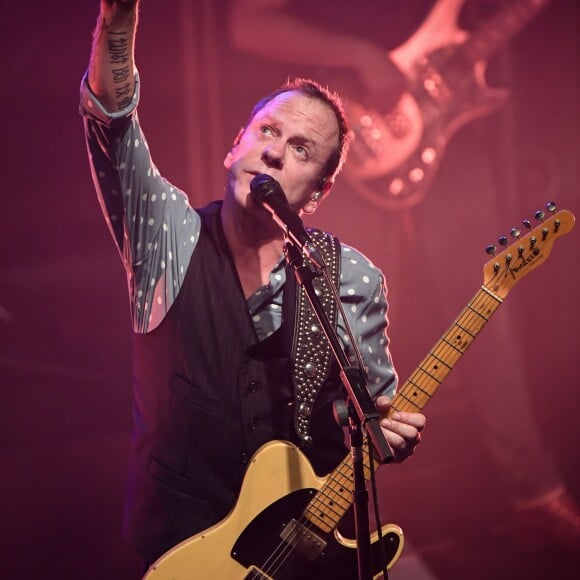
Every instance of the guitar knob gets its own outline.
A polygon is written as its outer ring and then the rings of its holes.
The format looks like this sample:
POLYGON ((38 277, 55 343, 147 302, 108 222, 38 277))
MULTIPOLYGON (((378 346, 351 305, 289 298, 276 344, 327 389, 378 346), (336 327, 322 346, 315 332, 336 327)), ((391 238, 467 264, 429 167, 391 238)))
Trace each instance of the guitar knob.
POLYGON ((535 214, 535 218, 540 221, 543 221, 545 217, 545 213, 541 210, 538 210, 535 214))
POLYGON ((521 235, 521 231, 517 228, 512 228, 510 232, 513 238, 514 237, 519 239, 521 235))
POLYGON ((546 208, 552 213, 555 213, 556 209, 556 203, 552 201, 551 201, 546 204, 546 208))
POLYGON ((490 255, 495 256, 496 254, 496 247, 493 245, 488 245, 486 248, 486 253, 490 255))
POLYGON ((505 236, 501 236, 498 240, 499 244, 505 247, 508 243, 507 237, 505 236))
POLYGON ((532 228, 531 223, 530 221, 526 219, 527 220, 523 220, 523 225, 529 230, 533 229, 532 228))

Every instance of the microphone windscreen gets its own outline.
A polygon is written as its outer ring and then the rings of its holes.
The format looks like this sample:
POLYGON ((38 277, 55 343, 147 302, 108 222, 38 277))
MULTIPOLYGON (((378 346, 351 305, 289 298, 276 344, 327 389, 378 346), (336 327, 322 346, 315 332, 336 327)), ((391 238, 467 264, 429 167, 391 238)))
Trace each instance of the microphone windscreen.
POLYGON ((253 199, 261 204, 268 196, 282 191, 280 184, 272 176, 265 174, 257 174, 252 180, 250 184, 250 189, 253 199))

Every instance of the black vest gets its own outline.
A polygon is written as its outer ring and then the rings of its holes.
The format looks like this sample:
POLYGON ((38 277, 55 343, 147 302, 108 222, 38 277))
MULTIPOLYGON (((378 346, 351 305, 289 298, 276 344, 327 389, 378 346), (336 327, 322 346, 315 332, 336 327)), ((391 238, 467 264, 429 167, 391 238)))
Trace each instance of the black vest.
MULTIPOLYGON (((293 389, 290 360, 296 291, 293 273, 288 273, 284 296, 282 328, 262 343, 258 341, 234 264, 221 227, 220 203, 212 203, 200 211, 202 226, 200 237, 178 296, 161 325, 148 334, 134 334, 134 427, 126 519, 126 537, 148 561, 152 561, 177 543, 221 520, 234 505, 248 460, 261 445, 275 438, 298 442, 293 423, 293 389)), ((332 402, 343 393, 335 372, 319 394, 312 416, 311 431, 315 444, 306 453, 318 473, 324 474, 333 469, 344 456, 343 434, 332 418, 332 402)))

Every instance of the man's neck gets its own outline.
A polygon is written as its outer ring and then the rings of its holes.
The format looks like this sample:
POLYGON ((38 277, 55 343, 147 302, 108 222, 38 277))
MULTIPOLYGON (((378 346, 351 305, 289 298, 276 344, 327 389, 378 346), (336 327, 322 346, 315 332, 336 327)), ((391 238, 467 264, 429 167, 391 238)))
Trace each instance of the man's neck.
POLYGON ((269 283, 270 273, 279 261, 283 251, 283 238, 279 232, 269 220, 268 216, 262 216, 240 210, 235 206, 235 202, 224 201, 221 215, 223 230, 235 263, 238 275, 246 298, 253 294, 256 290, 269 283))

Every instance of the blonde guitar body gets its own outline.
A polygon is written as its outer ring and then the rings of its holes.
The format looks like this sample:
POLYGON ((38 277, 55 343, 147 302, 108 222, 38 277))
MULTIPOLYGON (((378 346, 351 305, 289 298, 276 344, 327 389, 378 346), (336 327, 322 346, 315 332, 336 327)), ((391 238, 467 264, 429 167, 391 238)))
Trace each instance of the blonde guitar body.
MULTIPOLYGON (((308 523, 301 515, 305 506, 326 483, 326 479, 317 476, 306 458, 296 446, 284 441, 273 441, 263 446, 252 458, 245 476, 238 502, 230 514, 218 524, 184 541, 168 552, 153 564, 145 576, 146 580, 169 579, 176 580, 267 578, 311 579, 325 577, 351 579, 356 577, 357 566, 356 541, 342 537, 337 530, 327 533, 308 523), (328 544, 319 552, 317 546, 305 545, 309 540, 301 535, 310 533, 328 544), (292 518, 306 525, 297 533, 289 532, 292 518), (281 538, 285 531, 289 534, 285 540, 281 538)), ((403 549, 403 533, 397 525, 384 525, 382 531, 391 568, 403 549)), ((373 547, 378 556, 379 544, 376 532, 372 537, 373 547)))

